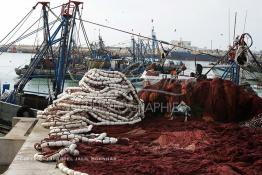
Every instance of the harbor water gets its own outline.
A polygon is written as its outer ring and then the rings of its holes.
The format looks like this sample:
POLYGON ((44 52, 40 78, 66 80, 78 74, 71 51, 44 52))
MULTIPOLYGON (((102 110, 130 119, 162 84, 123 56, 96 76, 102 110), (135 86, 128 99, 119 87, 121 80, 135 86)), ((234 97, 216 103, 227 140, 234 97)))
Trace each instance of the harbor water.
MULTIPOLYGON (((22 67, 29 64, 30 60, 33 56, 33 54, 15 53, 3 53, 0 57, 1 62, 0 67, 0 83, 1 91, 2 93, 2 88, 4 84, 10 84, 10 89, 12 90, 14 86, 15 82, 17 82, 19 79, 15 72, 15 68, 22 67)), ((28 82, 24 90, 30 92, 48 94, 49 90, 51 90, 52 86, 51 80, 47 78, 34 78, 28 82)), ((191 72, 195 72, 195 62, 193 61, 183 61, 185 64, 187 68, 185 72, 183 73, 188 76, 191 72)), ((78 85, 78 81, 68 80, 65 83, 65 87, 76 86, 78 85)), ((137 90, 141 89, 142 88, 142 84, 143 83, 139 82, 137 83, 133 83, 135 87, 136 85, 137 90)), ((261 98, 262 96, 262 89, 254 89, 258 94, 261 98)), ((204 66, 206 66, 210 63, 201 61, 200 62, 196 62, 204 66)), ((247 82, 250 83, 252 87, 254 85, 258 83, 256 82, 247 82)), ((214 76, 212 72, 212 70, 208 76, 209 77, 210 77, 214 76)), ((207 73, 205 72, 209 70, 204 68, 203 73, 207 73)), ((4 136, 5 135, 0 132, 0 137, 4 136)))
MULTIPOLYGON (((13 89, 13 87, 15 83, 18 79, 19 78, 16 74, 14 69, 18 67, 24 67, 24 66, 29 64, 30 60, 33 56, 33 54, 17 53, 3 53, 0 57, 0 79, 1 89, 3 84, 10 84, 10 89, 13 89)), ((28 91, 40 93, 48 93, 49 89, 49 86, 51 89, 51 82, 49 79, 41 78, 33 78, 26 86, 24 91, 28 91)), ((183 61, 188 69, 185 72, 186 75, 190 74, 190 72, 195 72, 195 62, 193 61, 183 61)), ((77 86, 78 82, 72 80, 68 80, 64 83, 66 87, 73 86, 77 86)), ((258 94, 261 98, 262 96, 262 89, 254 89, 258 94)), ((196 62, 198 63, 204 65, 202 66, 206 66, 210 63, 209 62, 199 61, 201 62, 196 62)), ((249 82, 251 81, 247 82, 250 83, 252 87, 258 83, 256 82, 249 82)), ((212 70, 208 77, 213 77, 212 70)), ((204 73, 208 70, 203 69, 203 73, 204 73)), ((141 85, 142 84, 137 84, 137 86, 141 85)))
MULTIPOLYGON (((34 56, 33 54, 17 53, 3 53, 0 57, 1 64, 0 65, 0 79, 1 89, 3 84, 10 84, 10 89, 12 90, 14 86, 15 82, 17 82, 19 77, 17 76, 15 72, 15 68, 21 67, 21 68, 30 63, 30 59, 34 56)), ((26 91, 40 93, 48 93, 49 89, 47 88, 52 88, 50 79, 45 78, 35 78, 31 80, 27 84, 24 90, 26 91)), ((78 82, 67 80, 65 83, 65 87, 72 86, 76 86, 78 82)))

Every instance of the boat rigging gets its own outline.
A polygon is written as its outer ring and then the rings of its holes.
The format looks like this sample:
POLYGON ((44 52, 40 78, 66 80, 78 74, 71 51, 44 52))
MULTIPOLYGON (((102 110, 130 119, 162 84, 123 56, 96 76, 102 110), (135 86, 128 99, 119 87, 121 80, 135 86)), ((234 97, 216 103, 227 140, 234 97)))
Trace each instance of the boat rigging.
MULTIPOLYGON (((38 48, 37 52, 32 59, 30 64, 25 72, 16 84, 15 83, 14 89, 10 95, 6 98, 6 102, 12 103, 16 103, 16 98, 17 94, 21 94, 24 92, 24 88, 28 82, 32 77, 32 75, 36 68, 43 59, 50 56, 54 61, 55 68, 53 84, 53 92, 49 96, 51 101, 63 92, 66 74, 73 59, 73 49, 79 39, 80 28, 85 40, 85 44, 88 46, 91 59, 95 57, 95 50, 89 40, 83 23, 87 23, 112 30, 128 34, 132 36, 133 46, 132 52, 135 59, 139 58, 144 59, 143 56, 149 48, 154 55, 159 48, 159 44, 165 53, 163 57, 166 57, 171 50, 164 49, 163 45, 170 46, 174 48, 180 48, 199 54, 209 55, 210 56, 221 60, 227 56, 227 54, 221 57, 199 51, 192 50, 192 49, 170 43, 156 38, 155 32, 153 27, 152 33, 152 37, 149 37, 120 29, 97 23, 88 20, 82 19, 82 12, 80 12, 81 5, 83 9, 83 3, 81 2, 68 0, 70 2, 54 8, 50 8, 50 2, 38 2, 1 41, 2 42, 6 40, 1 49, 0 48, 0 53, 2 53, 16 43, 40 31, 44 30, 44 40, 38 48), (42 15, 16 39, 12 41, 11 40, 16 33, 20 30, 23 24, 27 21, 29 17, 39 4, 42 6, 42 15), (142 40, 135 42, 134 36, 153 42, 151 47, 142 40), (42 18, 44 24, 31 32, 32 27, 39 23, 42 18), (61 14, 57 16, 52 9, 62 7, 61 14), (54 15, 56 20, 50 21, 49 14, 54 15)), ((247 51, 252 52, 247 47, 247 51)))

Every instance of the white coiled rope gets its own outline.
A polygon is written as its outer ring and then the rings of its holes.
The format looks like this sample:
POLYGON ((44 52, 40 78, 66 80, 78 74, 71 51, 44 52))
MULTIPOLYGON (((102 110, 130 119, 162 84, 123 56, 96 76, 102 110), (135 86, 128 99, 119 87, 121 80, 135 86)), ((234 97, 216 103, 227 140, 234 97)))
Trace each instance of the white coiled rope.
MULTIPOLYGON (((54 153, 47 155, 40 153, 35 154, 34 159, 40 161, 56 161, 66 154, 69 154, 73 156, 78 156, 77 143, 80 142, 84 143, 114 144, 118 142, 118 138, 108 137, 106 133, 97 134, 91 133, 93 125, 115 125, 134 124, 141 121, 144 116, 144 104, 138 97, 135 89, 131 83, 122 73, 115 71, 108 71, 93 69, 86 73, 79 83, 79 87, 67 88, 63 94, 59 95, 57 100, 43 111, 37 112, 37 117, 45 120, 42 126, 50 129, 49 137, 50 136, 57 138, 54 140, 50 139, 35 145, 36 149, 41 152, 45 147, 64 147, 54 153)), ((67 168, 62 162, 57 166, 61 171, 67 174, 84 174, 67 168)))

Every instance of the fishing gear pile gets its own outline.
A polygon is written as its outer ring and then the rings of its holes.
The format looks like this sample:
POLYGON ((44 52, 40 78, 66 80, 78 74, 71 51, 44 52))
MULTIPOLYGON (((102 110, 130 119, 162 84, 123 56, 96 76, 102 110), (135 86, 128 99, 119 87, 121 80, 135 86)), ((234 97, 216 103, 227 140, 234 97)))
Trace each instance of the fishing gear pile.
POLYGON ((216 78, 212 80, 208 80, 190 81, 192 80, 183 81, 168 79, 164 79, 155 84, 147 86, 139 92, 139 96, 144 102, 146 107, 145 114, 147 118, 153 117, 157 115, 169 117, 171 114, 173 106, 179 104, 183 101, 192 108, 192 117, 189 119, 198 118, 227 123, 234 122, 232 123, 245 122, 252 119, 254 120, 250 125, 254 124, 259 126, 259 122, 254 122, 255 121, 260 121, 261 118, 255 119, 255 117, 262 114, 262 99, 258 96, 242 86, 237 86, 231 81, 216 78), (165 107, 158 107, 154 110, 151 110, 150 106, 157 106, 157 104, 161 104, 165 107))
MULTIPOLYGON (((117 125, 134 124, 141 121, 144 117, 144 106, 142 101, 138 98, 136 90, 131 83, 122 73, 115 71, 108 71, 93 69, 86 73, 79 83, 79 87, 75 87, 67 88, 63 94, 59 95, 58 99, 53 102, 54 103, 44 110, 37 113, 37 117, 46 120, 42 124, 43 127, 50 129, 49 138, 43 140, 39 143, 35 144, 35 149, 41 153, 35 154, 34 159, 40 161, 52 161, 61 160, 65 155, 75 156, 79 156, 79 150, 77 150, 78 143, 97 144, 116 144, 122 141, 121 139, 110 137, 105 133, 97 134, 91 133, 92 129, 94 125, 117 125), (50 153, 50 148, 54 149, 54 147, 58 148, 50 153)), ((80 173, 67 168, 65 162, 61 162, 58 166, 61 171, 67 174, 78 174, 80 173)))

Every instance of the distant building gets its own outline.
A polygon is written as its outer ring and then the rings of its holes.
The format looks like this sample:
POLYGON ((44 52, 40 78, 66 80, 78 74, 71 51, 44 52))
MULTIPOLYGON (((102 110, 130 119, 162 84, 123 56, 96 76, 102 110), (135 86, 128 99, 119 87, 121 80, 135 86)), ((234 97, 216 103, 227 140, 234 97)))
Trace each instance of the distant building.
POLYGON ((183 48, 187 48, 191 50, 196 50, 200 49, 194 46, 192 46, 191 41, 187 41, 179 40, 180 41, 176 40, 172 40, 171 43, 180 47, 184 47, 182 48, 176 48, 176 51, 189 51, 187 49, 183 49, 183 48))
POLYGON ((206 47, 202 48, 197 48, 199 47, 192 46, 191 41, 185 41, 181 40, 177 41, 178 40, 175 40, 171 41, 171 43, 177 46, 171 53, 170 56, 175 59, 182 60, 192 60, 196 59, 202 61, 217 61, 217 58, 213 57, 207 54, 210 54, 218 56, 222 55, 224 52, 221 50, 211 50, 206 47), (206 54, 199 54, 200 52, 204 53, 208 53, 206 54))
MULTIPOLYGON (((187 48, 191 49, 191 41, 186 41, 178 40, 180 41, 174 40, 172 41, 171 42, 171 43, 178 46, 187 48)), ((187 51, 185 49, 181 48, 176 48, 177 51, 187 51)))

